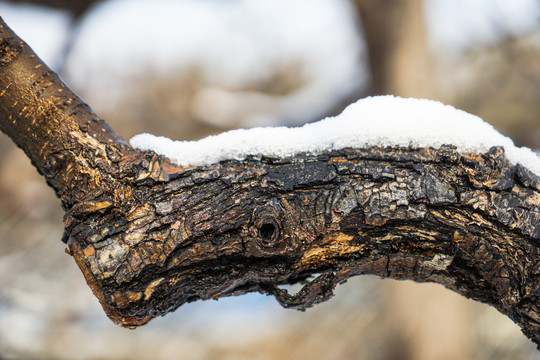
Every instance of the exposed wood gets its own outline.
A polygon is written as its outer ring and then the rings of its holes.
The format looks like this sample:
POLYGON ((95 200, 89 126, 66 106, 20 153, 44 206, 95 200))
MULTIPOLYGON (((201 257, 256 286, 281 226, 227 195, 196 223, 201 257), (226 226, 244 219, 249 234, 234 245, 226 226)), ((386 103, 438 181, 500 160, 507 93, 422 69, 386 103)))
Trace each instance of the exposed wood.
POLYGON ((133 150, 58 79, 6 25, 0 21, 0 129, 10 136, 27 154, 58 195, 66 212, 64 241, 110 319, 123 326, 136 327, 187 302, 236 295, 256 291, 275 296, 282 306, 301 310, 330 298, 336 285, 355 275, 366 274, 425 282, 437 282, 465 296, 492 305, 514 320, 533 341, 540 344, 539 273, 540 209, 540 179, 525 168, 509 164, 501 148, 494 148, 485 154, 462 154, 449 145, 438 148, 380 148, 346 149, 314 155, 299 154, 293 158, 252 157, 243 161, 229 161, 192 168, 180 167, 153 153, 133 150), (290 294, 278 285, 303 282, 305 286, 296 294, 290 294))

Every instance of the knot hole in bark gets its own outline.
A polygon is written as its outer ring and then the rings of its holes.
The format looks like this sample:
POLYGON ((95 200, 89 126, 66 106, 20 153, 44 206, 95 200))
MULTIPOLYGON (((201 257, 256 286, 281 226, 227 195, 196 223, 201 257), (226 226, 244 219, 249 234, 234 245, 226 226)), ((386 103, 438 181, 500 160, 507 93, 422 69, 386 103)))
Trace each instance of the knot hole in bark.
POLYGON ((256 253, 261 252, 261 254, 270 255, 284 254, 292 250, 291 238, 287 236, 287 230, 283 227, 285 226, 284 219, 286 215, 281 205, 278 201, 269 201, 262 206, 257 208, 254 212, 252 220, 252 228, 251 233, 255 241, 256 253))
POLYGON ((278 223, 274 219, 268 218, 260 221, 261 223, 258 227, 258 232, 260 240, 262 246, 267 247, 272 247, 279 241, 280 235, 280 228, 278 223))

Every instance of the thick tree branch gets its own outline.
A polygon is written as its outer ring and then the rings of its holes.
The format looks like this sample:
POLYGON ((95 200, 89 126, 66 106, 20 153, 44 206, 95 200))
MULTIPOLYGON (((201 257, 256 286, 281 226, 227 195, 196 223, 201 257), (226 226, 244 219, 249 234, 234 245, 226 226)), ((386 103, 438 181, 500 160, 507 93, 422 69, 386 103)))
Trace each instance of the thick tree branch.
POLYGON ((136 327, 187 302, 257 291, 275 296, 283 306, 302 309, 330 298, 336 285, 355 275, 364 274, 423 282, 437 282, 465 296, 492 305, 514 320, 533 341, 540 343, 540 314, 539 303, 540 179, 523 167, 509 164, 501 148, 494 148, 486 154, 462 154, 449 145, 438 148, 382 148, 346 149, 313 155, 299 154, 293 158, 251 157, 243 161, 229 161, 192 168, 179 167, 151 152, 134 151, 40 62, 26 45, 1 22, 0 37, 0 128, 22 147, 59 196, 65 209, 65 237, 69 250, 110 318, 121 326, 136 327), (278 285, 303 282, 304 288, 295 295, 280 289, 278 285))
POLYGON ((34 54, 32 50, 9 29, 0 18, 0 64, 2 71, 0 75, 0 129, 13 139, 17 145, 23 149, 39 171, 57 192, 66 208, 81 200, 82 193, 92 188, 94 183, 115 181, 109 172, 116 172, 118 167, 111 164, 131 151, 123 139, 117 134, 83 102, 34 54))

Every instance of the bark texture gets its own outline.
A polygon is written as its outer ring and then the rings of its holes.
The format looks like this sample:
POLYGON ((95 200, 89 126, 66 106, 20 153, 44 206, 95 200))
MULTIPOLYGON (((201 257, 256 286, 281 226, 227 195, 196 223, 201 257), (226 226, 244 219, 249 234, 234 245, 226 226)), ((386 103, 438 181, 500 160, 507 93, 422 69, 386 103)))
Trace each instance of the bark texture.
POLYGON ((253 156, 243 161, 228 161, 191 168, 176 166, 160 155, 133 150, 59 80, 4 23, 0 21, 0 128, 22 147, 59 196, 66 212, 64 241, 110 319, 124 327, 137 327, 188 302, 237 295, 255 291, 273 295, 283 306, 302 310, 330 298, 336 285, 355 275, 366 274, 425 282, 437 282, 465 296, 492 305, 514 320, 533 341, 540 344, 540 253, 540 179, 522 166, 509 164, 501 148, 494 148, 485 154, 462 154, 450 145, 439 148, 379 148, 347 149, 313 155, 299 154, 291 159, 253 156), (300 292, 292 295, 278 285, 304 283, 300 292))

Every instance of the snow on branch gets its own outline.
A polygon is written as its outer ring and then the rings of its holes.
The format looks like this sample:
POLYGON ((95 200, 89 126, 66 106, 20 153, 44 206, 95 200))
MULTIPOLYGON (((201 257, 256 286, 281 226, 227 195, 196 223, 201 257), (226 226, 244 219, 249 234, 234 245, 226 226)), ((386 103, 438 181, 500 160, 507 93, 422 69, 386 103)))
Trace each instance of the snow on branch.
POLYGON ((459 152, 483 153, 495 146, 503 146, 508 159, 513 165, 518 163, 540 176, 540 159, 531 149, 516 147, 511 139, 501 134, 481 118, 437 101, 389 96, 378 96, 362 99, 347 107, 340 115, 295 128, 277 127, 242 129, 227 132, 197 141, 174 141, 167 138, 146 134, 138 134, 129 141, 133 147, 143 150, 151 150, 170 159, 180 165, 198 165, 209 164, 229 159, 243 160, 249 155, 262 155, 288 157, 301 153, 314 154, 329 150, 370 146, 440 147, 442 145, 455 145, 459 152))

